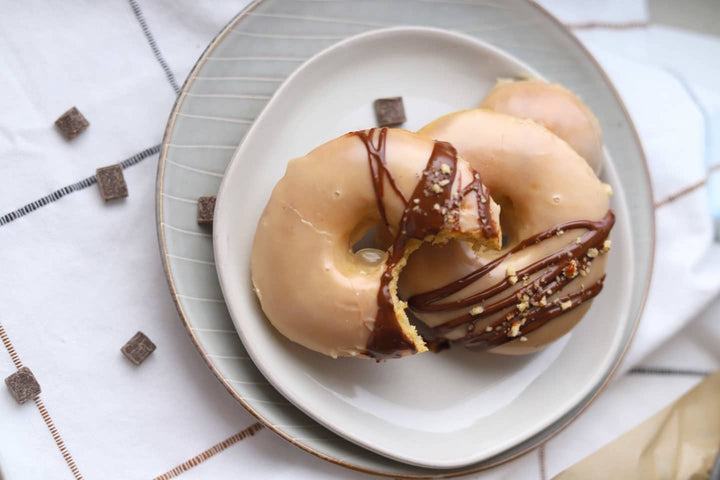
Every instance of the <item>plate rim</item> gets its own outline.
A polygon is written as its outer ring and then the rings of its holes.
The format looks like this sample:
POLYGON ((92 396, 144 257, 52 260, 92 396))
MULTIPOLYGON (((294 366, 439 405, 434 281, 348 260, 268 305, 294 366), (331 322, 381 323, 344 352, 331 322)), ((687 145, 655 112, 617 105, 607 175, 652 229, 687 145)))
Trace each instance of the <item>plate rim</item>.
POLYGON ((158 162, 155 190, 155 216, 159 251, 165 276, 169 287, 172 299, 188 335, 200 354, 206 365, 235 400, 267 428, 293 445, 324 460, 356 471, 388 477, 408 479, 449 478, 483 471, 508 462, 542 446, 561 432, 581 415, 607 386, 625 359, 628 349, 632 344, 647 303, 654 267, 656 244, 656 222, 653 189, 646 155, 636 128, 626 106, 608 75, 596 59, 568 27, 563 24, 546 9, 533 0, 526 1, 563 32, 583 53, 593 64, 619 105, 638 148, 648 188, 650 204, 650 248, 648 278, 630 336, 614 365, 605 378, 582 407, 564 419, 559 419, 560 424, 542 440, 505 458, 464 469, 448 472, 438 471, 432 474, 409 474, 388 472, 365 467, 331 456, 303 443, 275 426, 257 411, 239 394, 232 387, 212 361, 192 329, 188 318, 181 304, 170 268, 163 224, 163 199, 162 190, 170 140, 178 114, 196 74, 205 64, 210 55, 237 24, 265 0, 253 0, 229 21, 208 44, 190 70, 171 109, 163 136, 158 162))

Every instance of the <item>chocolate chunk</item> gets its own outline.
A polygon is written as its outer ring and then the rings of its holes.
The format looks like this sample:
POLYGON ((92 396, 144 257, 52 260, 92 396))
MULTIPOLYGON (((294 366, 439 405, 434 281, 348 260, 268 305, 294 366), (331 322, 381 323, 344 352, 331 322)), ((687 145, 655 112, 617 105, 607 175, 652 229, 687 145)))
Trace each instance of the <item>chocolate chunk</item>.
POLYGON ((85 117, 78 111, 76 107, 73 107, 61 115, 55 122, 55 124, 63 136, 68 140, 72 140, 86 130, 89 125, 89 123, 85 117))
POLYGON ((122 353, 133 363, 136 365, 140 365, 156 348, 155 344, 144 334, 139 331, 121 348, 122 353))
POLYGON ((99 190, 102 197, 105 201, 127 197, 128 193, 127 185, 124 178, 122 167, 118 164, 97 169, 96 173, 99 190))
POLYGON ((213 221, 216 198, 215 196, 203 196, 198 199, 198 205, 197 220, 198 224, 211 224, 213 221))
POLYGON ((27 367, 23 367, 5 379, 5 382, 12 395, 19 404, 22 404, 29 400, 33 399, 41 393, 41 388, 31 370, 27 367))
POLYGON ((405 122, 406 118, 404 108, 402 97, 392 97, 394 98, 375 99, 374 106, 378 126, 382 127, 389 126, 396 126, 405 122))

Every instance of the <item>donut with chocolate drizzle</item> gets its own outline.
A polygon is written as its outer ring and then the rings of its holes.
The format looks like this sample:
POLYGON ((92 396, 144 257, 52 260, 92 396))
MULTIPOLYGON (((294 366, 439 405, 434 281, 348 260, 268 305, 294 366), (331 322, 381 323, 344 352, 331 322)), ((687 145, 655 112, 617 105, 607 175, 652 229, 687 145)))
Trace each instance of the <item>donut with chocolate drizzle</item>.
POLYGON ((505 241, 500 251, 483 250, 475 252, 456 241, 444 246, 424 246, 410 258, 400 280, 400 297, 408 299, 410 310, 427 329, 423 333, 427 340, 447 341, 473 349, 510 354, 531 353, 564 335, 580 320, 603 287, 606 252, 610 248, 609 234, 615 220, 609 204, 611 189, 599 180, 587 163, 564 141, 547 129, 533 122, 482 109, 473 109, 446 115, 418 132, 449 143, 478 171, 501 209, 501 223, 505 241))
POLYGON ((260 219, 255 235, 251 263, 252 281, 263 311, 278 331, 294 342, 327 355, 371 358, 379 361, 426 351, 425 342, 410 323, 405 312, 406 304, 397 297, 397 280, 411 253, 424 243, 440 244, 455 238, 496 249, 500 246, 499 208, 477 174, 449 143, 433 140, 408 131, 384 128, 350 133, 322 145, 303 157, 291 161, 283 178, 278 182, 260 219), (393 243, 386 251, 367 249, 354 251, 353 245, 374 225, 379 223, 393 234, 393 243))

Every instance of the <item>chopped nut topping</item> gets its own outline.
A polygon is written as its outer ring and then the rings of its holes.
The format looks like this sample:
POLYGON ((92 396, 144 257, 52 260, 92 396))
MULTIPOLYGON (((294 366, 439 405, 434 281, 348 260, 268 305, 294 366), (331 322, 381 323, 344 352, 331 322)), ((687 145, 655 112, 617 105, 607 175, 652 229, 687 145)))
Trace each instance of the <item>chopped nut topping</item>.
POLYGON ((572 303, 571 299, 560 303, 561 308, 563 311, 568 309, 572 307, 572 303))
POLYGON ((575 241, 576 244, 581 244, 582 242, 581 237, 578 236, 575 241))
POLYGON ((483 313, 484 309, 482 306, 476 306, 471 309, 470 312, 471 315, 478 315, 482 313, 483 313))
POLYGON ((564 230, 561 229, 556 232, 556 235, 559 236, 563 235, 565 233, 564 230))
POLYGON ((487 326, 485 330, 487 332, 492 332, 493 329, 492 326, 487 326))
POLYGON ((508 280, 511 285, 515 285, 517 283, 518 279, 519 278, 515 275, 512 275, 508 277, 508 280))
POLYGON ((444 174, 449 174, 451 173, 451 169, 449 165, 444 163, 440 165, 440 171, 444 174))
POLYGON ((441 211, 441 206, 437 203, 436 203, 433 205, 433 209, 437 211, 441 211))
POLYGON ((516 305, 516 306, 519 312, 524 312, 529 306, 528 302, 523 302, 516 305))
POLYGON ((611 240, 607 239, 603 242, 602 250, 604 253, 609 251, 611 248, 611 240))
POLYGON ((523 336, 521 336, 519 340, 522 342, 526 342, 528 340, 527 337, 523 336))
POLYGON ((587 256, 590 258, 596 258, 599 254, 599 252, 597 248, 590 248, 587 253, 587 256))
POLYGON ((520 326, 519 322, 514 322, 509 330, 507 335, 510 337, 517 337, 520 333, 520 326))
POLYGON ((413 198, 413 203, 418 204, 420 203, 420 199, 419 198, 415 198, 414 200, 413 198))
POLYGON ((541 306, 546 306, 547 304, 547 300, 546 296, 544 296, 540 299, 539 304, 541 306))
POLYGON ((566 278, 573 278, 577 276, 578 275, 577 262, 574 258, 563 270, 563 273, 566 278))
POLYGON ((515 276, 516 274, 516 270, 514 266, 513 265, 509 265, 508 267, 507 265, 506 272, 507 276, 515 276))
POLYGON ((514 314, 512 313, 507 313, 505 317, 508 321, 513 319, 514 318, 514 314))
POLYGON ((584 277, 587 276, 588 272, 587 269, 580 269, 579 272, 580 276, 584 277))
POLYGON ((431 188, 434 193, 441 193, 443 190, 441 186, 436 183, 434 183, 431 188))
POLYGON ((451 180, 445 179, 442 180, 441 180, 437 183, 441 186, 445 186, 449 184, 451 180))

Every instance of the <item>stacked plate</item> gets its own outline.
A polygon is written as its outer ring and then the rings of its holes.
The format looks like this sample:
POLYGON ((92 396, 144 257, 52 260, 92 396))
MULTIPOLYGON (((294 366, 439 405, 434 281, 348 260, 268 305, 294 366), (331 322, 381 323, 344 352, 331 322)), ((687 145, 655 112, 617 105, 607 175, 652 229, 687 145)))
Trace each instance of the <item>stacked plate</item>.
POLYGON ((171 290, 186 328, 213 372, 240 403, 282 437, 313 454, 351 468, 396 477, 450 476, 487 468, 524 453, 551 437, 583 410, 608 381, 632 338, 647 290, 653 250, 652 211, 647 171, 634 129, 612 86, 592 58, 562 26, 534 4, 518 1, 492 3, 463 0, 399 0, 394 2, 361 0, 267 0, 254 2, 228 25, 209 46, 189 76, 170 117, 159 164, 157 194, 158 235, 171 290), (332 360, 293 344, 274 332, 257 305, 249 279, 249 259, 256 223, 275 183, 283 174, 287 161, 342 133, 374 126, 372 100, 383 97, 403 96, 408 120, 404 127, 413 130, 443 114, 477 105, 499 77, 532 76, 558 82, 579 94, 598 116, 604 131, 607 153, 603 177, 615 190, 612 207, 617 215, 606 288, 574 332, 535 356, 514 358, 471 353, 458 349, 379 364, 351 359, 332 360), (196 216, 198 196, 218 194, 214 232, 197 225, 196 216))

